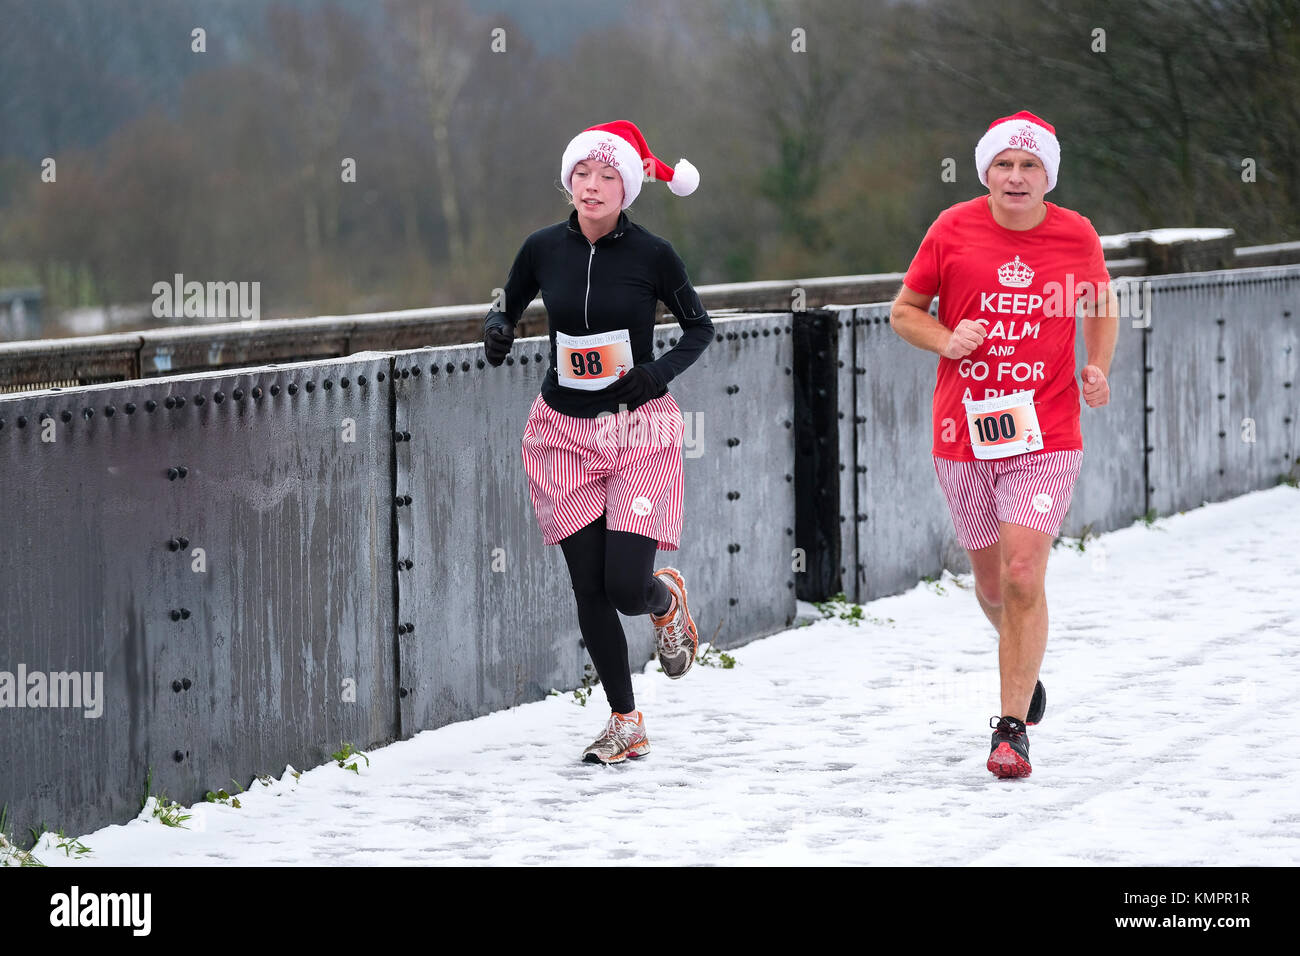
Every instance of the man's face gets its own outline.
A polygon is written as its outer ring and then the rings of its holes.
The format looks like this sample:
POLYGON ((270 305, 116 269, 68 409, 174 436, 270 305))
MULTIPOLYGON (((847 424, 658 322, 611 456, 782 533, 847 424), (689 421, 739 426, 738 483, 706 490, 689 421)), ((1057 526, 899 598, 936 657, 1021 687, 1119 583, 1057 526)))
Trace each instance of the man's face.
POLYGON ((1018 149, 1006 149, 999 153, 993 160, 986 174, 992 201, 1005 211, 1012 213, 1036 209, 1043 201, 1047 188, 1047 172, 1041 161, 1034 154, 1018 149))

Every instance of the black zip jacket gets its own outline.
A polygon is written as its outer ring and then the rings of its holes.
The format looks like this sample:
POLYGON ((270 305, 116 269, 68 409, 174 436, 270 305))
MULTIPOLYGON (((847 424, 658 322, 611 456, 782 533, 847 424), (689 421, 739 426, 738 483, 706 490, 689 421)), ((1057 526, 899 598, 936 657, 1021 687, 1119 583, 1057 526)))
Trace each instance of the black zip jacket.
POLYGON ((556 332, 579 336, 627 328, 635 366, 646 368, 661 387, 655 398, 666 392, 668 383, 695 361, 713 338, 714 327, 687 275, 684 265, 669 243, 630 221, 623 211, 613 231, 591 244, 579 229, 576 209, 568 220, 536 231, 525 240, 511 269, 504 290, 504 311, 489 311, 483 328, 499 327, 513 337, 520 315, 540 290, 549 317, 550 365, 541 388, 542 399, 555 410, 574 417, 593 418, 603 412, 618 412, 618 403, 607 398, 604 391, 583 391, 559 385, 556 364, 556 332), (667 306, 684 330, 676 347, 654 359, 654 328, 658 300, 667 306))

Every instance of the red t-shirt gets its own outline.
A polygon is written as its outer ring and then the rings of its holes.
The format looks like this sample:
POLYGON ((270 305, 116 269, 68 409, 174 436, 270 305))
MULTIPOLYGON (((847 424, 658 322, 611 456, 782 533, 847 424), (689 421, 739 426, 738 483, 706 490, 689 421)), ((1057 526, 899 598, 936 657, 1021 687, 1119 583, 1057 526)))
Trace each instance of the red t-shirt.
POLYGON ((1079 389, 1075 376, 1076 306, 1080 297, 1093 295, 1110 282, 1099 238, 1088 219, 1047 201, 1045 219, 1031 230, 1010 230, 995 222, 986 195, 949 207, 932 223, 905 276, 905 286, 923 295, 939 295, 938 319, 951 330, 964 318, 985 324, 987 335, 979 347, 960 361, 940 357, 933 400, 934 456, 952 460, 974 461, 962 398, 979 400, 1032 389, 1045 451, 1081 449, 1079 389))

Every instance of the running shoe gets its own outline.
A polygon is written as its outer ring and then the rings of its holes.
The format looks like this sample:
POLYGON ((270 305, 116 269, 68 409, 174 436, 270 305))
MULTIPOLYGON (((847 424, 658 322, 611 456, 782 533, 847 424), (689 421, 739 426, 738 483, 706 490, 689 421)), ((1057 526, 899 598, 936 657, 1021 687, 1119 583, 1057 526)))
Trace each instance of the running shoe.
POLYGON ((1040 722, 1044 716, 1047 698, 1044 685, 1038 680, 1025 720, 1026 726, 1034 726, 1040 722))
POLYGON ((671 596, 670 606, 662 617, 651 615, 651 621, 655 631, 657 654, 663 671, 672 679, 678 679, 685 675, 694 662, 698 648, 698 636, 695 625, 688 611, 686 586, 680 572, 670 566, 655 571, 654 576, 662 579, 671 596))
POLYGON ((631 714, 612 713, 603 732, 582 754, 583 762, 609 764, 642 756, 649 752, 649 742, 645 732, 643 716, 639 710, 631 714))
POLYGON ((996 776, 1002 778, 1028 777, 1032 770, 1029 760, 1029 744, 1025 724, 1014 717, 990 717, 990 727, 994 729, 991 751, 986 768, 996 776))

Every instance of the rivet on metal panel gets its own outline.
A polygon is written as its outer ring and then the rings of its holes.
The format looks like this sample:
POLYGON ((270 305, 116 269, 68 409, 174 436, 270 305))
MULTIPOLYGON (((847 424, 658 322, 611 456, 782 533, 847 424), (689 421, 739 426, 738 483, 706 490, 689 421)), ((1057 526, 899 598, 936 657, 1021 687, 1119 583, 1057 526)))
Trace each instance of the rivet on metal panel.
POLYGON ((527 365, 529 360, 527 356, 521 356, 519 360, 521 365, 527 365))
POLYGON ((1218 469, 1218 474, 1221 476, 1225 474, 1225 469, 1221 468, 1218 469))
POLYGON ((856 468, 857 473, 862 474, 866 473, 868 467, 864 465, 857 465, 856 468))
POLYGON ((1287 416, 1283 418, 1284 424, 1290 424, 1292 420, 1291 416, 1287 416))
POLYGON ((855 416, 855 424, 865 424, 867 420, 865 416, 855 416))
POLYGON ((192 686, 192 681, 188 678, 183 678, 181 682, 183 690, 189 690, 192 686))
POLYGON ((787 582, 787 588, 792 590, 795 586, 795 582, 791 580, 787 582))
POLYGON ((793 481, 793 477, 790 473, 785 475, 785 480, 789 483, 793 481))
POLYGON ((1216 360, 1217 362, 1222 363, 1226 361, 1226 360, 1225 356, 1216 356, 1216 360))
MULTIPOLYGON (((174 408, 176 404, 175 398, 169 395, 164 401, 164 406, 168 409, 174 408)), ((67 421, 68 414, 66 411, 62 414, 65 416, 64 420, 67 421)))
POLYGON ((402 369, 395 372, 395 377, 406 379, 410 377, 410 369, 402 369))
POLYGON ((845 417, 844 413, 842 411, 837 413, 838 417, 839 420, 843 420, 845 417))
POLYGON ((381 382, 385 380, 385 376, 382 371, 377 373, 376 377, 377 381, 381 382))
POLYGON ((788 325, 785 327, 785 331, 787 334, 791 332, 792 327, 788 325))
POLYGON ((785 530, 785 534, 788 536, 792 536, 794 533, 793 529, 787 527, 785 530))
POLYGON ((1143 371, 1147 374, 1150 374, 1154 372, 1154 366, 1145 366, 1143 371))
POLYGON ((1286 388, 1290 388, 1292 387, 1292 383, 1288 381, 1283 383, 1283 387, 1286 388))
POLYGON ((405 562, 405 567, 408 571, 414 567, 414 561, 408 558, 405 562))
POLYGON ((395 443, 400 443, 404 440, 403 436, 401 432, 395 432, 393 439, 395 443))
POLYGON ((166 473, 168 480, 175 481, 179 477, 179 473, 175 467, 172 467, 168 469, 166 473))
POLYGON ((367 378, 363 375, 357 375, 357 384, 360 386, 365 386, 367 383, 367 378))
POLYGON ((107 406, 105 406, 104 413, 106 417, 112 417, 115 413, 115 408, 112 404, 107 406))
POLYGON ((1154 486, 1148 486, 1147 490, 1149 494, 1150 493, 1154 493, 1156 489, 1155 488, 1154 486))
MULTIPOLYGON (((295 395, 298 390, 297 384, 291 382, 286 389, 289 395, 295 395)), ((215 395, 214 396, 214 400, 219 400, 215 395)))
POLYGON ((405 688, 399 688, 399 697, 404 698, 408 696, 408 690, 405 688))
POLYGON ((17 425, 19 428, 23 428, 27 425, 27 420, 25 416, 20 416, 16 420, 17 425))
POLYGON ((541 353, 537 353, 533 356, 536 363, 541 363, 543 359, 541 353))
POLYGON ((278 395, 280 391, 280 386, 277 384, 272 384, 269 389, 270 393, 273 397, 278 395))
POLYGON ((201 407, 205 403, 205 399, 203 395, 198 394, 194 396, 193 401, 196 407, 201 407))
POLYGON ((1226 437, 1226 431, 1220 430, 1218 434, 1220 438, 1222 438, 1226 437))
MULTIPOLYGON (((715 337, 716 341, 720 342, 724 340, 724 336, 722 333, 718 333, 715 337)), ((659 347, 663 347, 662 339, 659 343, 659 347)))
POLYGON ((182 685, 180 680, 173 680, 172 684, 172 688, 175 693, 179 693, 182 689, 182 685))
POLYGON ((1149 405, 1145 407, 1145 412, 1149 414, 1154 412, 1155 410, 1154 406, 1149 406, 1149 405))
MULTIPOLYGON (((66 423, 71 421, 71 413, 67 410, 62 411, 60 416, 62 420, 66 423)), ((172 401, 169 397, 168 402, 172 401)))
POLYGON ((762 331, 762 335, 765 337, 769 337, 771 333, 770 329, 764 328, 762 331))
MULTIPOLYGON (((349 378, 343 377, 340 381, 340 387, 346 389, 350 386, 350 382, 349 378)), ((257 397, 256 390, 254 397, 257 397)))
POLYGON ((733 597, 729 599, 729 605, 734 606, 738 604, 738 599, 733 597))
POLYGON ((181 763, 185 758, 185 753, 179 750, 173 751, 173 760, 177 763, 181 763))
POLYGON ((784 370, 784 374, 788 376, 792 375, 792 370, 788 367, 787 366, 784 370))
POLYGON ((172 621, 179 621, 181 618, 180 613, 178 609, 173 609, 170 613, 170 617, 172 621))
POLYGON ((1215 320, 1217 324, 1221 326, 1225 324, 1225 318, 1221 317, 1215 320))
POLYGON ((864 522, 869 517, 865 514, 857 514, 855 517, 857 522, 864 522))
POLYGON ((397 496, 394 503, 396 507, 401 507, 405 504, 402 496, 397 496))
POLYGON ((793 426, 790 420, 785 420, 782 425, 787 429, 789 429, 793 426))
POLYGON ((244 391, 240 388, 235 388, 232 393, 233 399, 238 402, 243 400, 244 396, 244 391))
POLYGON ((1217 400, 1225 400, 1226 398, 1226 394, 1224 393, 1218 393, 1217 396, 1217 400))
POLYGON ((847 466, 843 463, 842 462, 839 466, 839 471, 841 472, 845 471, 846 467, 847 466))
POLYGON ((748 339, 749 337, 749 332, 747 331, 742 331, 741 336, 742 339, 748 339))
POLYGON ((417 377, 420 375, 420 368, 417 364, 417 366, 412 366, 410 370, 411 375, 417 377))
POLYGON ((403 440, 406 442, 411 442, 411 436, 409 431, 402 431, 403 440))
POLYGON ((506 361, 506 365, 511 366, 515 365, 515 360, 513 356, 507 356, 506 361))
POLYGON ((177 537, 178 543, 181 549, 188 548, 189 543, 189 539, 182 535, 177 537))
POLYGON ((136 409, 136 405, 132 402, 128 402, 124 407, 127 414, 134 414, 136 409))
POLYGON ((4 419, 0 417, 0 430, 2 430, 4 426, 4 419))
POLYGON ((482 359, 477 359, 476 365, 478 369, 482 369, 486 367, 486 362, 482 359))
POLYGON ((176 407, 183 407, 186 401, 184 397, 179 395, 175 397, 176 407))
POLYGON ((170 538, 167 543, 168 550, 175 552, 180 548, 179 542, 174 538, 170 538))
POLYGON ((259 386, 255 386, 251 391, 251 395, 253 399, 258 400, 263 396, 263 389, 259 386))
POLYGON ((315 384, 313 380, 309 380, 305 382, 304 387, 307 392, 313 392, 315 389, 315 384))
POLYGON ((409 494, 404 496, 404 503, 409 507, 412 503, 412 498, 409 494))

